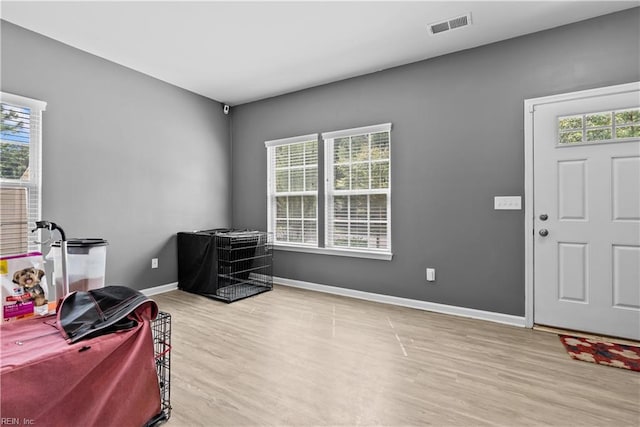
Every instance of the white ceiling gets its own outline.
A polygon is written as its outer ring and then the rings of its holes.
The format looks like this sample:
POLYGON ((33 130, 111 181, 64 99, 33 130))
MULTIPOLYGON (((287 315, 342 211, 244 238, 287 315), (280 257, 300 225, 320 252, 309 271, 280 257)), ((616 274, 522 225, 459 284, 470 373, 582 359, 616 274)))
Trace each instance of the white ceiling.
POLYGON ((101 1, 69 2, 54 1, 32 2, 2 0, 0 14, 3 19, 93 54, 221 102, 236 105, 364 74, 494 42, 637 6, 639 1, 453 1, 321 2, 171 1, 105 2, 101 1), (427 31, 427 24, 468 13, 472 14, 472 26, 432 36, 427 31))

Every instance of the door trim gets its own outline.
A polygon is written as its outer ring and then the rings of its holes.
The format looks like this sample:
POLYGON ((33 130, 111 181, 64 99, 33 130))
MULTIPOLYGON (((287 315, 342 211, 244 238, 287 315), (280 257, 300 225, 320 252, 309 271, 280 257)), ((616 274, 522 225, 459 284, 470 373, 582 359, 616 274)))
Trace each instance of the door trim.
POLYGON ((534 198, 534 166, 533 162, 534 136, 533 132, 534 126, 534 114, 536 106, 566 101, 635 91, 640 88, 640 81, 630 83, 585 90, 524 100, 524 206, 525 262, 525 327, 532 328, 535 322, 534 315, 534 220, 535 213, 534 198))

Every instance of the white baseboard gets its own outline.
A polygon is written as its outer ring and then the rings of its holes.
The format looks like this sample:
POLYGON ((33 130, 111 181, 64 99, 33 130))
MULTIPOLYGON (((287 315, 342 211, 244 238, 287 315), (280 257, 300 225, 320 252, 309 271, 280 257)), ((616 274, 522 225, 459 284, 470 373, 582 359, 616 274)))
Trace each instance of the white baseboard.
POLYGON ((154 287, 141 290, 140 292, 146 296, 150 296, 159 294, 167 292, 178 289, 178 282, 174 282, 172 283, 171 283, 154 287))
POLYGON ((525 327, 525 320, 524 316, 518 316, 467 308, 411 299, 366 292, 296 280, 277 277, 273 277, 274 284, 279 284, 292 287, 338 295, 382 303, 452 315, 489 321, 504 324, 521 327, 525 327))

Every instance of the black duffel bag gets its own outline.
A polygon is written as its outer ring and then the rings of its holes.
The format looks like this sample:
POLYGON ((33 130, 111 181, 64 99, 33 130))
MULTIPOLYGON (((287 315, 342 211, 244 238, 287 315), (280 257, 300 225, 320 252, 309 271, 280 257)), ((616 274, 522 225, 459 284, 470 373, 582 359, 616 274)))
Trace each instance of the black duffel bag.
POLYGON ((81 291, 70 293, 64 298, 57 311, 57 325, 64 338, 71 344, 81 340, 133 328, 141 321, 145 319, 150 321, 156 318, 158 311, 157 304, 137 290, 123 286, 105 286, 107 287, 86 291, 81 291))

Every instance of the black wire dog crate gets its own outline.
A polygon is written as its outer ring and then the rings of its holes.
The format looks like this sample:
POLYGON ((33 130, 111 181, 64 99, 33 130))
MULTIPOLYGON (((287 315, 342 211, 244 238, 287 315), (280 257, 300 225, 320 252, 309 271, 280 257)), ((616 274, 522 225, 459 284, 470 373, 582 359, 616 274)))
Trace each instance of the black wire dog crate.
POLYGON ((147 423, 147 426, 156 426, 168 421, 171 415, 170 391, 171 351, 171 314, 164 312, 159 312, 155 320, 151 321, 151 326, 153 338, 156 369, 158 378, 161 403, 161 409, 160 413, 147 423))
POLYGON ((227 302, 231 302, 273 289, 272 274, 272 234, 260 231, 227 231, 216 233, 215 238, 216 242, 218 271, 217 280, 217 288, 213 297, 227 302))
POLYGON ((177 233, 178 253, 178 287, 182 290, 227 302, 231 302, 273 289, 272 288, 272 238, 270 233, 252 230, 224 229, 223 228, 190 232, 181 232, 177 233))

